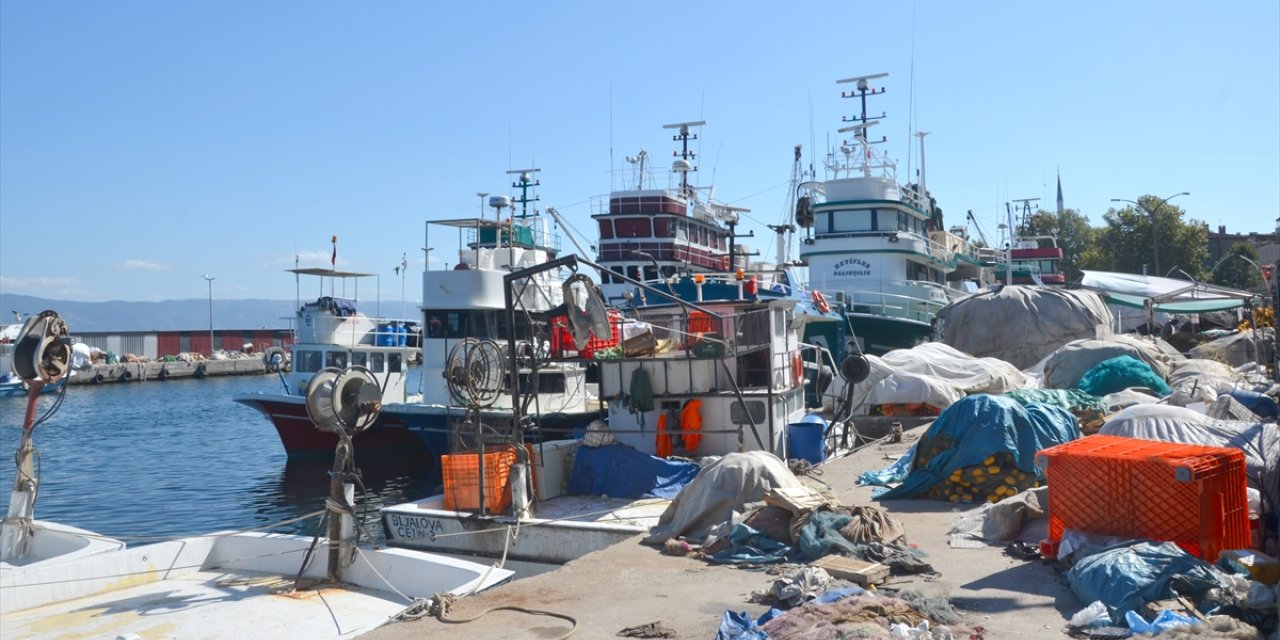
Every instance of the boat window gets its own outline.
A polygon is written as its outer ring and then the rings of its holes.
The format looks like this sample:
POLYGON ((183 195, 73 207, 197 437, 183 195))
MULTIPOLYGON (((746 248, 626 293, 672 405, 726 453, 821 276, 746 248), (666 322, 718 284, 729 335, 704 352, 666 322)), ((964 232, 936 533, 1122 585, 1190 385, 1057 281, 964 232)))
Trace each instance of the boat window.
POLYGON ((655 237, 668 237, 674 234, 674 227, 671 220, 665 219, 655 219, 653 222, 653 233, 655 237))
POLYGON ((388 371, 392 373, 398 373, 402 371, 402 354, 398 353, 388 354, 388 371))
POLYGON ((615 222, 615 228, 617 237, 621 238, 634 237, 650 237, 652 234, 650 222, 649 218, 631 218, 629 219, 620 219, 615 222))
POLYGON ((673 266, 665 266, 661 268, 661 272, 664 278, 670 278, 676 275, 677 271, 677 268, 673 266))
POLYGON ((427 312, 427 338, 437 339, 446 337, 445 327, 446 317, 446 312, 436 311, 427 312))
POLYGON ((367 362, 368 354, 365 352, 353 352, 351 355, 351 362, 352 366, 363 366, 367 367, 367 362))
POLYGON ((341 369, 345 369, 347 365, 347 356, 345 352, 337 351, 331 351, 326 353, 326 367, 333 367, 341 369))
POLYGON ((679 240, 687 240, 688 236, 687 225, 685 221, 679 220, 675 222, 676 228, 676 232, 675 237, 679 240))
POLYGON ((746 401, 746 405, 748 412, 743 412, 743 402, 733 402, 730 406, 730 420, 736 424, 764 424, 767 415, 765 402, 761 401, 746 401))
POLYGON ((876 218, 877 218, 876 229, 885 231, 900 230, 899 225, 899 217, 897 211, 890 209, 877 210, 876 218))
MULTIPOLYGON (((611 271, 621 276, 625 276, 624 267, 612 267, 611 271)), ((611 278, 609 282, 615 282, 619 284, 623 284, 625 282, 619 278, 611 278)))
POLYGON ((297 351, 294 355, 295 364, 294 369, 299 372, 313 373, 319 371, 322 367, 322 357, 320 352, 314 351, 297 351))
POLYGON ((381 373, 386 368, 387 356, 381 353, 371 353, 369 356, 369 370, 375 373, 381 373))
POLYGON ((832 213, 830 212, 815 213, 814 224, 814 234, 823 234, 832 232, 832 225, 831 223, 832 213))
POLYGON ((656 268, 652 266, 647 266, 643 268, 644 281, 650 281, 658 279, 658 272, 656 268))
POLYGON ((600 239, 611 239, 614 237, 613 232, 613 226, 612 221, 608 220, 599 220, 600 239))
POLYGON ((865 210, 846 210, 838 212, 835 218, 833 231, 838 232, 867 231, 872 230, 873 219, 869 211, 865 210))

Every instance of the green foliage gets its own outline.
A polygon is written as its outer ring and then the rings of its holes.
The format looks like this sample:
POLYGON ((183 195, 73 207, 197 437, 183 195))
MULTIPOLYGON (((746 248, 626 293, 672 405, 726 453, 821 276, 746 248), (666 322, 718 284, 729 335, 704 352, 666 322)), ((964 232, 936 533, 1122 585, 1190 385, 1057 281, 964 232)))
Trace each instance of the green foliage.
POLYGON ((1256 249, 1251 243, 1241 241, 1234 244, 1229 251, 1214 267, 1210 275, 1212 283, 1248 291, 1257 291, 1264 288, 1262 277, 1258 266, 1260 258, 1256 249))
POLYGON ((1208 256, 1208 226, 1197 220, 1183 221, 1184 211, 1151 195, 1138 198, 1142 208, 1128 206, 1121 209, 1110 208, 1103 216, 1105 226, 1094 230, 1094 242, 1081 253, 1080 268, 1135 273, 1144 273, 1144 268, 1149 275, 1185 278, 1187 274, 1198 280, 1203 279, 1205 272, 1204 264, 1208 256))

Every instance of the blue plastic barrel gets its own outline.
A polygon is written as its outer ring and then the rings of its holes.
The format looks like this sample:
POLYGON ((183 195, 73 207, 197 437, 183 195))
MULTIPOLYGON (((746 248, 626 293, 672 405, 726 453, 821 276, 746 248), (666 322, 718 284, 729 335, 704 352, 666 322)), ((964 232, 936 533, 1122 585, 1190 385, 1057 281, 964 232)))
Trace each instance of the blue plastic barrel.
POLYGON ((408 338, 408 328, 406 323, 396 323, 397 341, 397 346, 403 347, 407 346, 408 338))
POLYGON ((801 459, 817 465, 823 461, 825 456, 824 445, 824 433, 826 425, 822 422, 815 422, 805 421, 789 424, 787 432, 788 452, 788 459, 801 459))
POLYGON ((395 340, 394 327, 389 323, 377 323, 375 345, 380 346, 394 346, 395 340))

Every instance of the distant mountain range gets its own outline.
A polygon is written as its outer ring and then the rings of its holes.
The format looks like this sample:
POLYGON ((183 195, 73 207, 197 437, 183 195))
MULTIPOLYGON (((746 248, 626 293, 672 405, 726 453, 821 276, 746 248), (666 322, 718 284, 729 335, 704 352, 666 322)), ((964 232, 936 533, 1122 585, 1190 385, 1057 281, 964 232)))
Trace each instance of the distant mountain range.
MULTIPOLYGON (((169 300, 156 302, 128 302, 124 301, 86 302, 54 300, 24 295, 0 293, 0 324, 16 323, 14 312, 27 316, 48 309, 56 310, 67 323, 71 332, 143 331, 191 331, 209 328, 210 312, 208 299, 169 300)), ((287 329, 296 311, 296 301, 259 299, 227 300, 214 299, 212 303, 213 324, 215 329, 287 329)), ((382 316, 398 316, 402 307, 409 318, 417 318, 419 303, 394 301, 381 301, 382 316)), ((372 316, 379 315, 376 303, 361 302, 361 311, 372 316)))

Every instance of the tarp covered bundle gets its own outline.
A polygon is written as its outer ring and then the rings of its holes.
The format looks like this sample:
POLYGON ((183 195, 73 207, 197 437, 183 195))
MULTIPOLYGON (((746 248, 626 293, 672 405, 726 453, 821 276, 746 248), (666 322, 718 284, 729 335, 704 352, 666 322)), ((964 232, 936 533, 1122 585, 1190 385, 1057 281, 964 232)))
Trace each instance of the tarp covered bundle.
POLYGON ((1239 331, 1193 348, 1188 352, 1191 358, 1203 358, 1222 361, 1234 366, 1255 362, 1269 363, 1274 361, 1275 351, 1275 338, 1274 329, 1269 326, 1256 330, 1239 331))
POLYGON ((1127 355, 1122 355, 1098 363, 1082 376, 1078 386, 1081 391, 1094 395, 1102 396, 1136 387, 1151 389, 1161 396, 1169 395, 1170 389, 1164 379, 1153 371, 1149 365, 1142 361, 1127 355))
POLYGON ((1080 438, 1078 420, 1069 412, 1059 407, 1041 404, 1022 405, 1014 399, 980 394, 964 398, 939 415, 914 448, 914 468, 900 485, 879 496, 882 500, 917 496, 950 477, 954 471, 982 464, 987 458, 999 453, 1007 453, 1016 468, 1026 473, 1035 473, 1034 458, 1037 451, 1080 438))
POLYGON ((854 406, 904 405, 925 404, 943 410, 967 394, 978 393, 1000 394, 1025 387, 1027 383, 1026 376, 1010 363, 993 358, 977 358, 943 343, 925 343, 911 348, 894 350, 881 357, 866 356, 871 370, 868 377, 853 387, 854 406))
POLYGON ((1183 550, 1172 542, 1159 543, 1146 541, 1138 541, 1115 546, 1084 558, 1078 562, 1068 571, 1067 576, 1072 589, 1082 602, 1101 601, 1107 606, 1112 620, 1123 619, 1125 613, 1140 608, 1143 604, 1175 597, 1173 586, 1176 578, 1179 587, 1178 594, 1196 598, 1210 589, 1218 586, 1218 580, 1208 564, 1183 550))
POLYGON ((1124 355, 1131 356, 1145 363, 1160 377, 1167 378, 1174 363, 1183 359, 1172 347, 1160 340, 1145 339, 1127 335, 1116 335, 1101 339, 1078 340, 1070 342, 1053 351, 1043 362, 1043 387, 1069 389, 1076 388, 1087 371, 1105 360, 1124 355))
POLYGON ((994 290, 985 290, 950 303, 936 314, 935 339, 974 356, 999 358, 1021 369, 1030 367, 1063 344, 1072 340, 1098 338, 1110 335, 1112 316, 1102 299, 1093 292, 1043 287, 1005 286, 994 290))
POLYGON ((783 461, 768 452, 754 451, 729 454, 702 468, 692 482, 680 492, 660 517, 659 521, 643 542, 647 544, 661 544, 678 536, 699 540, 705 538, 710 528, 729 521, 735 512, 740 512, 746 504, 763 500, 765 493, 774 488, 800 486, 800 482, 783 461))
POLYGON ((1136 405, 1115 414, 1100 428, 1102 434, 1174 443, 1235 448, 1244 451, 1249 486, 1261 492, 1269 509, 1276 510, 1280 505, 1280 431, 1274 423, 1216 420, 1194 410, 1164 405, 1136 405))

